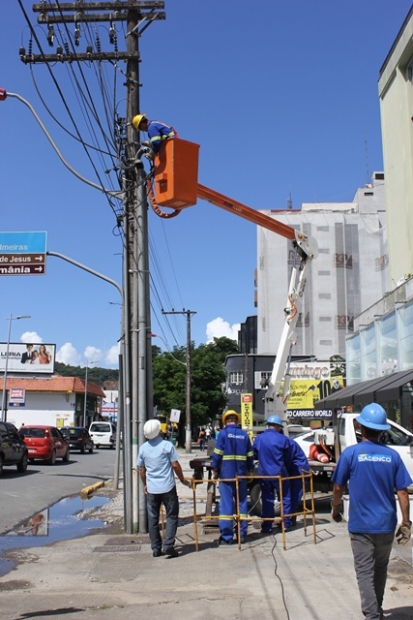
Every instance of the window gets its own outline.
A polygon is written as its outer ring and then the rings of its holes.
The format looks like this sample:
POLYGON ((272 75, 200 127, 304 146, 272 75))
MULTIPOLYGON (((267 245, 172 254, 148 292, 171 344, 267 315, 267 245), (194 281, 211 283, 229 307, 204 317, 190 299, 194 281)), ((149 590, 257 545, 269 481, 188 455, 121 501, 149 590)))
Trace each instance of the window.
POLYGON ((317 226, 317 231, 322 232, 329 232, 330 228, 328 225, 324 225, 326 226, 317 226))
POLYGON ((243 385, 244 380, 243 377, 243 372, 241 372, 235 371, 237 372, 230 372, 229 375, 229 383, 235 385, 243 385))
POLYGON ((318 297, 320 298, 318 299, 331 299, 331 294, 329 293, 319 293, 318 297))
POLYGON ((320 316, 319 319, 320 322, 330 322, 332 321, 332 317, 330 316, 320 316))
POLYGON ((324 271, 318 271, 318 275, 321 276, 330 276, 331 274, 332 273, 328 270, 324 271))
POLYGON ((319 254, 330 254, 330 249, 328 248, 319 248, 319 254))
POLYGON ((328 346, 332 346, 332 340, 320 340, 319 343, 321 345, 328 346))

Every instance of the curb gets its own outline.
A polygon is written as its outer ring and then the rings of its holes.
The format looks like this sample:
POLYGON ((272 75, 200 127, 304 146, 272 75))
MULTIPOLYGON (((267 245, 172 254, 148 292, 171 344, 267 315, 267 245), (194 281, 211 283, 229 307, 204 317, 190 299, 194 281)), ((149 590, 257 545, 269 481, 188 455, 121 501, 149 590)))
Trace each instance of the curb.
POLYGON ((106 485, 105 481, 101 481, 94 483, 95 484, 83 488, 80 492, 81 495, 90 495, 95 491, 102 487, 106 485))

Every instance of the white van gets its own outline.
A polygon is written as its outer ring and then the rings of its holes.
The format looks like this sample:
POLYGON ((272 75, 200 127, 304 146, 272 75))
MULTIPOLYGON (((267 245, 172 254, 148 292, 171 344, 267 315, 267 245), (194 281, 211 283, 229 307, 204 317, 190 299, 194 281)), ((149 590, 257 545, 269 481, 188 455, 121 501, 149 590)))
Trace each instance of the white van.
POLYGON ((116 426, 113 422, 100 421, 96 421, 92 422, 89 428, 89 432, 93 440, 95 447, 99 448, 100 445, 107 446, 112 449, 116 443, 116 426))

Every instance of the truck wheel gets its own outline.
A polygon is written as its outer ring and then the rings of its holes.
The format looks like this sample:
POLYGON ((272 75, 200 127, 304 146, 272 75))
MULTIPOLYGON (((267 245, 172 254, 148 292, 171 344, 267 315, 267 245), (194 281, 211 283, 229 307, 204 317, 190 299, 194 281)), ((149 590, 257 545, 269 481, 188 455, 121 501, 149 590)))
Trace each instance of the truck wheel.
POLYGON ((18 472, 24 473, 27 469, 28 463, 28 459, 27 454, 24 454, 22 457, 21 461, 17 464, 17 468, 18 472))
POLYGON ((260 485, 258 479, 252 485, 250 489, 250 497, 251 503, 250 514, 257 516, 261 516, 261 506, 262 508, 261 499, 261 490, 260 485))
MULTIPOLYGON (((262 503, 261 500, 261 490, 260 485, 257 479, 250 488, 250 497, 251 503, 250 514, 257 516, 261 516, 262 503)), ((274 512, 275 516, 279 516, 281 512, 281 507, 277 497, 274 502, 274 512)))

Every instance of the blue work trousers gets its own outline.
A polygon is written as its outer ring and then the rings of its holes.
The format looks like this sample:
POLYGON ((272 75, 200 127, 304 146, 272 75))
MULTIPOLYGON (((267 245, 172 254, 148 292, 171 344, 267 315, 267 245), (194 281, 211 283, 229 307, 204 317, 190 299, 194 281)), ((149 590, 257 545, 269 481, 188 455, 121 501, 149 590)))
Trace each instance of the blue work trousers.
MULTIPOLYGON (((220 536, 228 542, 233 540, 234 516, 237 512, 236 507, 236 482, 226 482, 220 481, 219 485, 220 499, 219 511, 220 517, 219 522, 220 536)), ((246 519, 248 515, 247 500, 247 484, 246 480, 239 480, 238 484, 239 494, 239 504, 240 516, 246 519)), ((241 538, 245 538, 247 534, 248 524, 247 520, 242 520, 240 526, 241 534, 241 538)))
POLYGON ((349 532, 354 559, 354 563, 360 595, 363 616, 369 620, 378 620, 381 618, 382 606, 387 576, 387 570, 394 537, 394 533, 378 534, 356 533, 349 532))
POLYGON ((302 479, 293 479, 289 481, 290 487, 290 499, 291 513, 297 512, 299 505, 303 495, 303 483, 302 479))
MULTIPOLYGON (((263 519, 274 519, 275 515, 274 503, 275 497, 280 498, 279 487, 279 480, 264 479, 260 479, 262 508, 261 515, 263 519)), ((291 498, 289 481, 285 480, 282 484, 283 500, 283 514, 291 514, 291 498)), ((262 522, 262 531, 271 532, 273 524, 270 520, 262 522)), ((290 528, 292 524, 291 517, 284 517, 284 528, 290 528)))
POLYGON ((160 551, 162 546, 162 541, 159 522, 161 503, 165 508, 167 518, 163 543, 163 548, 168 550, 174 547, 176 533, 178 524, 179 502, 175 485, 171 490, 165 493, 154 494, 148 493, 147 498, 148 529, 151 542, 152 551, 160 551))

